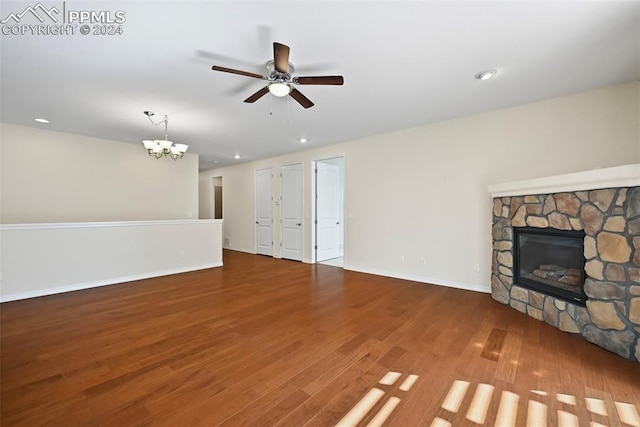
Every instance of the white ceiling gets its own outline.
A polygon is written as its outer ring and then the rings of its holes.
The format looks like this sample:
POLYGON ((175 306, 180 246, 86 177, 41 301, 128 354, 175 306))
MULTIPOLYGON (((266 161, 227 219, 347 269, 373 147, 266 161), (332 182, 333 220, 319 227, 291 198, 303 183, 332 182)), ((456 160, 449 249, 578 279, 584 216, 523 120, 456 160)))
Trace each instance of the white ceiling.
MULTIPOLYGON (((303 1, 291 2, 117 1, 101 2, 66 1, 66 10, 123 11, 127 14, 122 36, 76 35, 55 36, 1 35, 1 121, 140 144, 140 140, 162 138, 163 129, 152 126, 142 112, 148 110, 169 115, 169 140, 190 145, 189 152, 199 153, 201 170, 349 140, 571 93, 640 79, 640 1, 490 2, 471 1, 409 2, 400 1, 354 2, 303 1), (345 86, 297 86, 316 105, 306 111, 291 98, 276 98, 269 94, 251 105, 242 101, 264 85, 264 81, 210 70, 213 64, 263 74, 265 62, 272 58, 274 40, 289 45, 296 75, 344 75, 345 86), (495 78, 484 82, 473 79, 474 74, 489 67, 500 70, 495 78), (33 122, 35 116, 50 119, 49 126, 33 122), (310 140, 305 146, 297 142, 302 135, 310 140)), ((0 20, 38 2, 1 2, 0 20)), ((62 7, 62 1, 47 1, 45 5, 62 7)))

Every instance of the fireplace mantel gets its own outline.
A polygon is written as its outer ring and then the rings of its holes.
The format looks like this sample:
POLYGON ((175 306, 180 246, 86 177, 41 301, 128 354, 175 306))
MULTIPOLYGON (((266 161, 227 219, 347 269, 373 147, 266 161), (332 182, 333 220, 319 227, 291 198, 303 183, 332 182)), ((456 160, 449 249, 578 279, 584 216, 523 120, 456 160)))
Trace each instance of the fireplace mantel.
POLYGON ((533 179, 492 185, 488 189, 492 198, 501 197, 557 193, 569 191, 577 191, 640 186, 640 164, 630 164, 615 167, 596 169, 580 172, 533 179))

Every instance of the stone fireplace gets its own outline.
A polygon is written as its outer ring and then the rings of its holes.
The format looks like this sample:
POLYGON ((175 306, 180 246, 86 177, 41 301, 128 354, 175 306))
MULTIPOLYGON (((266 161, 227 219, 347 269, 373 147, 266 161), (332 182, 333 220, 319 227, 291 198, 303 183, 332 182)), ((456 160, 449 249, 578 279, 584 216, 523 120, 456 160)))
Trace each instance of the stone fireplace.
POLYGON ((491 186, 489 190, 493 198, 492 237, 493 241, 491 287, 493 299, 537 319, 569 333, 579 335, 591 342, 630 360, 640 362, 640 165, 628 165, 619 167, 491 186))

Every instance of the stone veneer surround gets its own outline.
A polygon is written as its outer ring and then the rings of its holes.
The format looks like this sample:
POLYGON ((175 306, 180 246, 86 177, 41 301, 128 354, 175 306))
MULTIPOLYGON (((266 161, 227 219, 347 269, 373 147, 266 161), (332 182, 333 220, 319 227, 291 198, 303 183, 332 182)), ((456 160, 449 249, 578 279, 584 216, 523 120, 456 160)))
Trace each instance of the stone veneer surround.
POLYGON ((491 285, 493 299, 569 333, 579 335, 589 341, 630 360, 640 361, 640 187, 634 187, 608 188, 586 191, 567 191, 555 193, 494 197, 492 234, 493 244, 491 285), (565 230, 585 230, 584 248, 586 281, 585 290, 587 297, 586 307, 528 289, 513 283, 513 227, 524 226, 565 230))

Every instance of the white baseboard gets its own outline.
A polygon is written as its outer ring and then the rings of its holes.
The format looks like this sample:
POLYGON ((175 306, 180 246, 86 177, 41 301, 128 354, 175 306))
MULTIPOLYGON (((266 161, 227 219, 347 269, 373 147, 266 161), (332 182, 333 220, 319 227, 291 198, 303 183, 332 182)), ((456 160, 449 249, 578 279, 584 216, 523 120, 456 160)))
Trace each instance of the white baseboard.
POLYGON ((486 288, 481 286, 464 283, 455 282, 429 278, 392 272, 384 271, 349 265, 345 265, 343 269, 347 270, 369 274, 406 280, 423 283, 472 291, 491 294, 490 286, 486 288))
POLYGON ((222 267, 223 262, 166 270, 146 273, 103 280, 87 282, 59 287, 43 289, 21 293, 0 296, 0 303, 31 298, 55 294, 68 292, 104 286, 145 279, 162 276, 170 275, 205 269, 217 267, 222 267))

